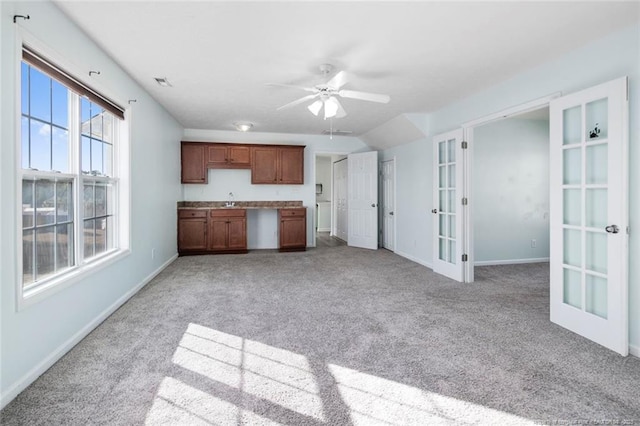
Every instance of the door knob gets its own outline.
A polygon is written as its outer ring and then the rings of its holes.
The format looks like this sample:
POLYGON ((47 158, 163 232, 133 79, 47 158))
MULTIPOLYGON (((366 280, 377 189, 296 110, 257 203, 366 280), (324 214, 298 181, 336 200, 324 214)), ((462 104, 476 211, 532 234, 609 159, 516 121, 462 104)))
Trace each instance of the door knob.
POLYGON ((438 212, 438 210, 437 209, 433 209, 431 212, 434 214, 437 214, 438 212))
POLYGON ((377 206, 375 205, 377 204, 373 203, 372 202, 371 207, 375 207, 374 208, 377 206))
POLYGON ((612 233, 614 234, 619 233, 619 227, 616 225, 609 225, 611 226, 607 226, 605 229, 607 233, 612 233))

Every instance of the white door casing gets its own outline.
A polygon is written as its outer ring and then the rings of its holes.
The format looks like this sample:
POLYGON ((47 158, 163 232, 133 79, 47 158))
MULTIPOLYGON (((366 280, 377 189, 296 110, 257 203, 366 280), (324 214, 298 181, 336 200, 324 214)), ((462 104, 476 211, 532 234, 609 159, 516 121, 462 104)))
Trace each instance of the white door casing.
POLYGON ((333 172, 334 176, 333 183, 333 189, 334 195, 333 199, 334 219, 334 223, 335 227, 333 235, 345 241, 348 239, 348 213, 347 184, 347 160, 345 159, 333 163, 333 172))
POLYGON ((382 178, 382 219, 383 223, 382 230, 382 246, 387 249, 393 251, 395 250, 395 219, 396 215, 395 208, 395 159, 382 162, 381 172, 382 178))
POLYGON ((627 77, 616 80, 556 99, 550 105, 551 164, 550 213, 551 240, 550 261, 550 315, 551 321, 625 356, 628 352, 628 117, 627 77))
POLYGON ((347 173, 348 177, 348 233, 348 245, 356 247, 378 250, 378 155, 376 151, 348 155, 347 173))
POLYGON ((464 207, 463 205, 464 151, 462 147, 463 139, 463 129, 459 129, 438 135, 433 138, 433 160, 434 178, 432 218, 433 240, 433 271, 460 282, 464 282, 464 263, 462 259, 464 245, 463 232, 464 207))

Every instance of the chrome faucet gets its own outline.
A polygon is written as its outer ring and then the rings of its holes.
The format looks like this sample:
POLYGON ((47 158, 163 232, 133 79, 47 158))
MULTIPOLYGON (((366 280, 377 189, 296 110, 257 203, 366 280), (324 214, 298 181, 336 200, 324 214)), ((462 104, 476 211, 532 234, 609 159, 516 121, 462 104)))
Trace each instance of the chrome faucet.
POLYGON ((235 206, 235 202, 232 200, 234 200, 234 196, 232 192, 229 192, 228 196, 228 200, 225 205, 225 207, 233 207, 235 206))

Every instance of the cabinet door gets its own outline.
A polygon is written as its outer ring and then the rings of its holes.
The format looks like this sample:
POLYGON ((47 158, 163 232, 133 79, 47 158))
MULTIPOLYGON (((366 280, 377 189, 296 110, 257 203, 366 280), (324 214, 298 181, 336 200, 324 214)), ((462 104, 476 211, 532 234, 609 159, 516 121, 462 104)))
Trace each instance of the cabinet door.
POLYGON ((228 218, 224 217, 218 218, 211 218, 210 227, 210 250, 226 250, 228 247, 228 218))
POLYGON ((181 183, 207 183, 207 175, 205 165, 205 145, 196 143, 192 144, 184 143, 181 146, 181 183))
POLYGON ((251 164, 252 176, 252 184, 277 184, 277 175, 278 149, 275 147, 252 147, 252 154, 251 164))
POLYGON ((249 167, 251 163, 250 158, 250 148, 247 146, 229 146, 228 149, 228 162, 233 165, 238 166, 245 166, 249 167))
POLYGON ((306 247, 306 220, 303 218, 285 218, 281 220, 280 227, 281 225, 280 234, 280 249, 293 249, 291 248, 302 249, 306 247))
POLYGON ((208 160, 207 162, 209 166, 226 165, 228 161, 228 147, 225 145, 219 145, 209 144, 208 147, 208 160))
POLYGON ((304 184, 304 147, 284 147, 279 149, 279 170, 278 183, 283 184, 304 184))
POLYGON ((179 252, 191 250, 207 250, 207 218, 194 218, 192 219, 179 219, 178 224, 178 250, 179 252))
POLYGON ((228 248, 235 250, 241 250, 246 249, 246 218, 229 218, 228 224, 228 248))

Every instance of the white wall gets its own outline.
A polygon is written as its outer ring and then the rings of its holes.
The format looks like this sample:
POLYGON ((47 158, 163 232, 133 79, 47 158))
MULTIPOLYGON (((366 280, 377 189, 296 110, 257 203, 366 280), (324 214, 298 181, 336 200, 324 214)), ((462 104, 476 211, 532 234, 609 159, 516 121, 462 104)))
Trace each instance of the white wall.
POLYGON ((149 277, 176 254, 176 202, 181 198, 179 148, 183 128, 50 2, 0 2, 1 60, 0 141, 0 198, 2 202, 0 226, 0 308, 1 312, 0 389, 3 405, 43 372, 76 342, 100 322, 105 315, 125 300, 149 277), (16 214, 17 190, 17 127, 19 112, 16 108, 19 84, 19 48, 17 39, 19 27, 23 27, 33 36, 88 75, 89 69, 102 71, 95 81, 110 96, 126 106, 129 99, 138 99, 131 107, 130 150, 131 172, 131 253, 126 257, 92 274, 87 278, 17 312, 16 307, 16 280, 19 276, 16 247, 21 218, 16 214), (32 19, 13 24, 13 14, 30 15, 32 19), (156 249, 155 259, 150 258, 152 247, 156 249))
POLYGON ((316 201, 331 201, 332 181, 332 160, 330 156, 324 157, 323 155, 322 157, 318 156, 316 159, 316 184, 322 184, 322 194, 316 196, 316 201))
MULTIPOLYGON (((235 170, 215 169, 209 170, 209 183, 205 185, 197 184, 182 184, 183 201, 225 201, 229 192, 233 192, 237 201, 281 201, 300 200, 307 209, 307 246, 315 246, 315 219, 316 215, 315 174, 315 153, 348 153, 370 150, 359 138, 335 136, 331 139, 323 135, 309 135, 227 131, 192 129, 185 129, 183 139, 188 141, 296 145, 305 145, 304 160, 304 185, 251 185, 251 170, 235 170)), ((278 248, 278 243, 276 235, 277 221, 274 215, 268 211, 252 212, 247 221, 248 229, 248 244, 249 249, 261 249, 278 248)))
MULTIPOLYGON (((412 116, 413 123, 422 123, 428 137, 421 141, 384 151, 380 157, 387 158, 397 154, 398 182, 398 214, 403 215, 403 219, 398 218, 398 247, 400 251, 412 249, 408 254, 424 264, 430 264, 432 260, 432 251, 429 243, 418 249, 415 237, 431 239, 432 227, 428 212, 431 208, 432 163, 431 140, 433 135, 460 127, 463 123, 560 91, 567 94, 627 75, 630 79, 630 229, 640 229, 640 168, 632 166, 640 163, 640 26, 634 25, 588 44, 559 58, 520 74, 497 85, 429 114, 425 114, 423 121, 412 116), (402 213, 400 209, 411 209, 402 213), (415 190, 407 189, 416 186, 415 190), (415 233, 407 232, 413 229, 415 233)), ((630 262, 629 296, 630 326, 630 340, 633 352, 640 355, 640 262, 630 262)), ((637 259, 640 255, 640 237, 632 233, 630 237, 630 259, 637 259)))
POLYGON ((474 238, 474 254, 476 262, 497 264, 549 258, 549 120, 537 120, 510 118, 475 128, 472 147, 473 163, 472 191, 474 238), (532 239, 536 241, 534 249, 531 243, 532 239))

